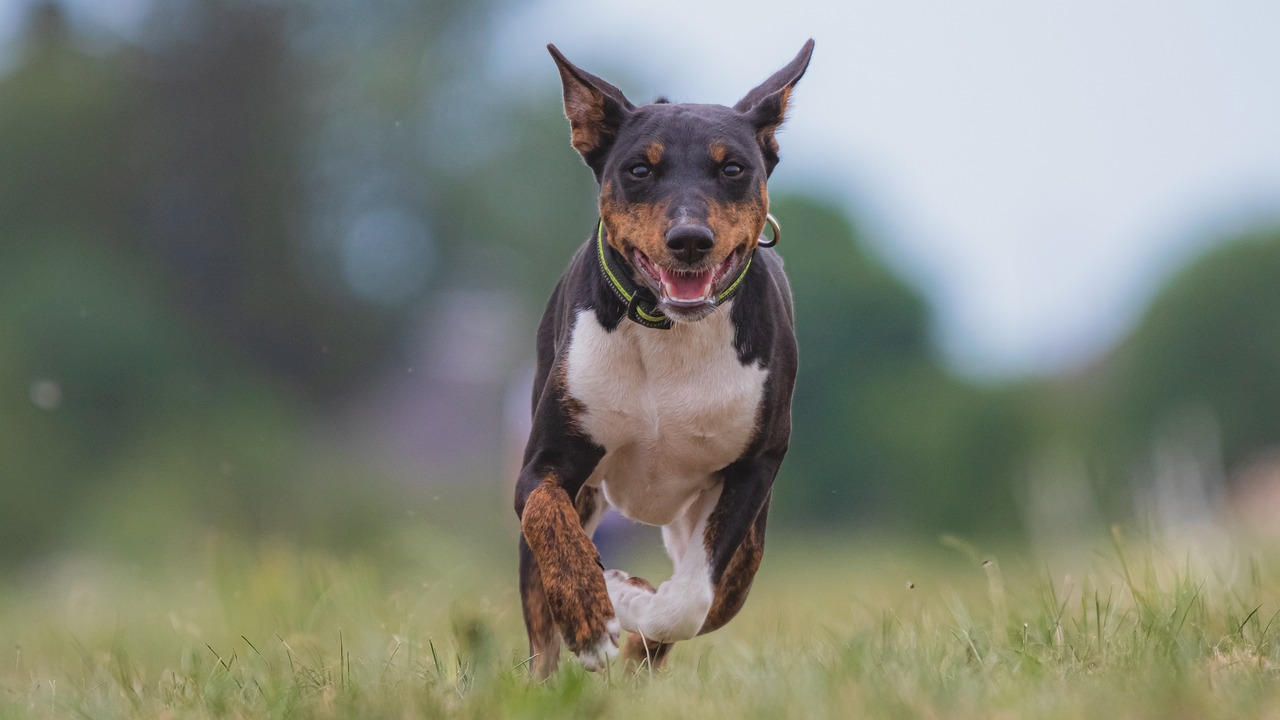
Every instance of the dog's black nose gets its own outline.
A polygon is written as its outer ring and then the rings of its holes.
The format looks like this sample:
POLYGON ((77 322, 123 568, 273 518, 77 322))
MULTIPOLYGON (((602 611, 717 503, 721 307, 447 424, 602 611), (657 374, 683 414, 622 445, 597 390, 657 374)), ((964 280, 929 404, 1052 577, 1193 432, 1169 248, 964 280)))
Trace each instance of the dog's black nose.
POLYGON ((665 237, 665 243, 675 258, 689 264, 697 263, 711 250, 714 244, 714 235, 710 229, 700 225, 682 224, 674 227, 668 231, 665 237))

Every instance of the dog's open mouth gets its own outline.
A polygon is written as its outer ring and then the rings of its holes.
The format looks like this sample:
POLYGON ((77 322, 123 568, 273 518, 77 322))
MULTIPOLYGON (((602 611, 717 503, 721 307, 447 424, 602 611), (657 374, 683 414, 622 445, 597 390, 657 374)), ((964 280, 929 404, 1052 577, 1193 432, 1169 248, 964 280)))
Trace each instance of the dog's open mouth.
POLYGON ((693 309, 714 307, 718 293, 723 291, 734 279, 744 253, 744 248, 740 247, 731 252, 719 265, 696 271, 664 268, 654 263, 643 253, 637 249, 633 249, 633 259, 647 283, 658 297, 660 303, 672 309, 693 309))

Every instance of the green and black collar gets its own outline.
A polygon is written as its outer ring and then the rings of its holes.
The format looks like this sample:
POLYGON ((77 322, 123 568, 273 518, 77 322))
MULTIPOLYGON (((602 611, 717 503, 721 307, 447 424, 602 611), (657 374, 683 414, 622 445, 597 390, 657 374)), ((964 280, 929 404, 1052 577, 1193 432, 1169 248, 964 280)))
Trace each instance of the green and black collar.
MULTIPOLYGON (((603 221, 598 221, 596 252, 599 265, 611 290, 627 308, 627 318, 643 326, 656 329, 671 329, 672 320, 657 308, 658 300, 650 289, 633 281, 630 267, 615 249, 605 243, 603 221)), ((748 255, 733 282, 716 296, 716 304, 720 305, 729 300, 741 286, 753 259, 752 255, 748 255)))

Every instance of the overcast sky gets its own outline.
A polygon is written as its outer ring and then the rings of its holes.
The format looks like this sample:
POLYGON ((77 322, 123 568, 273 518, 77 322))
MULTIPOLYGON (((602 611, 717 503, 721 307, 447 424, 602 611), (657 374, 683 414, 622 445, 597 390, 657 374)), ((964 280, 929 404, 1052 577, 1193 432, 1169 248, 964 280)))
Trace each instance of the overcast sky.
MULTIPOLYGON (((1058 0, 896 0, 840 2, 532 0, 500 20, 490 60, 494 84, 538 88, 554 97, 556 77, 543 45, 552 40, 574 61, 621 84, 638 101, 662 92, 680 100, 730 103, 789 59, 810 35, 818 41, 813 63, 797 91, 791 122, 781 137, 784 159, 773 182, 777 189, 817 189, 856 212, 888 259, 927 293, 938 313, 940 341, 956 367, 975 376, 1001 376, 1061 370, 1089 360, 1127 332, 1158 284, 1209 241, 1264 220, 1280 220, 1280 3, 1273 0, 1058 0)), ((78 19, 125 32, 143 15, 149 0, 77 0, 78 19)), ((0 0, 0 42, 11 37, 26 1, 0 0)))
POLYGON ((1263 219, 1280 219, 1280 2, 1138 0, 801 2, 654 0, 638 3, 543 0, 531 3, 504 24, 494 51, 498 75, 505 78, 555 77, 542 45, 553 40, 572 60, 599 74, 622 73, 644 85, 622 87, 643 102, 659 91, 681 100, 730 103, 789 59, 810 35, 818 41, 812 65, 798 89, 775 184, 795 188, 825 185, 872 224, 881 249, 899 269, 926 289, 938 312, 940 340, 956 367, 972 374, 994 376, 1059 370, 1090 359, 1127 331, 1158 284, 1210 240, 1263 219))

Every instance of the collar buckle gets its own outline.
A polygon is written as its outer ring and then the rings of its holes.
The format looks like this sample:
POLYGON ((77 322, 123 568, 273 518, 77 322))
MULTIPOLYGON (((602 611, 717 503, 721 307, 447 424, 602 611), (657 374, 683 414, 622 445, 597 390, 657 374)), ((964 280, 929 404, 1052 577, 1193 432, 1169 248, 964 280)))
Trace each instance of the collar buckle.
POLYGON ((631 298, 627 305, 627 318, 641 325, 656 329, 669 329, 673 326, 670 318, 656 308, 657 300, 647 288, 642 288, 633 293, 631 298))

